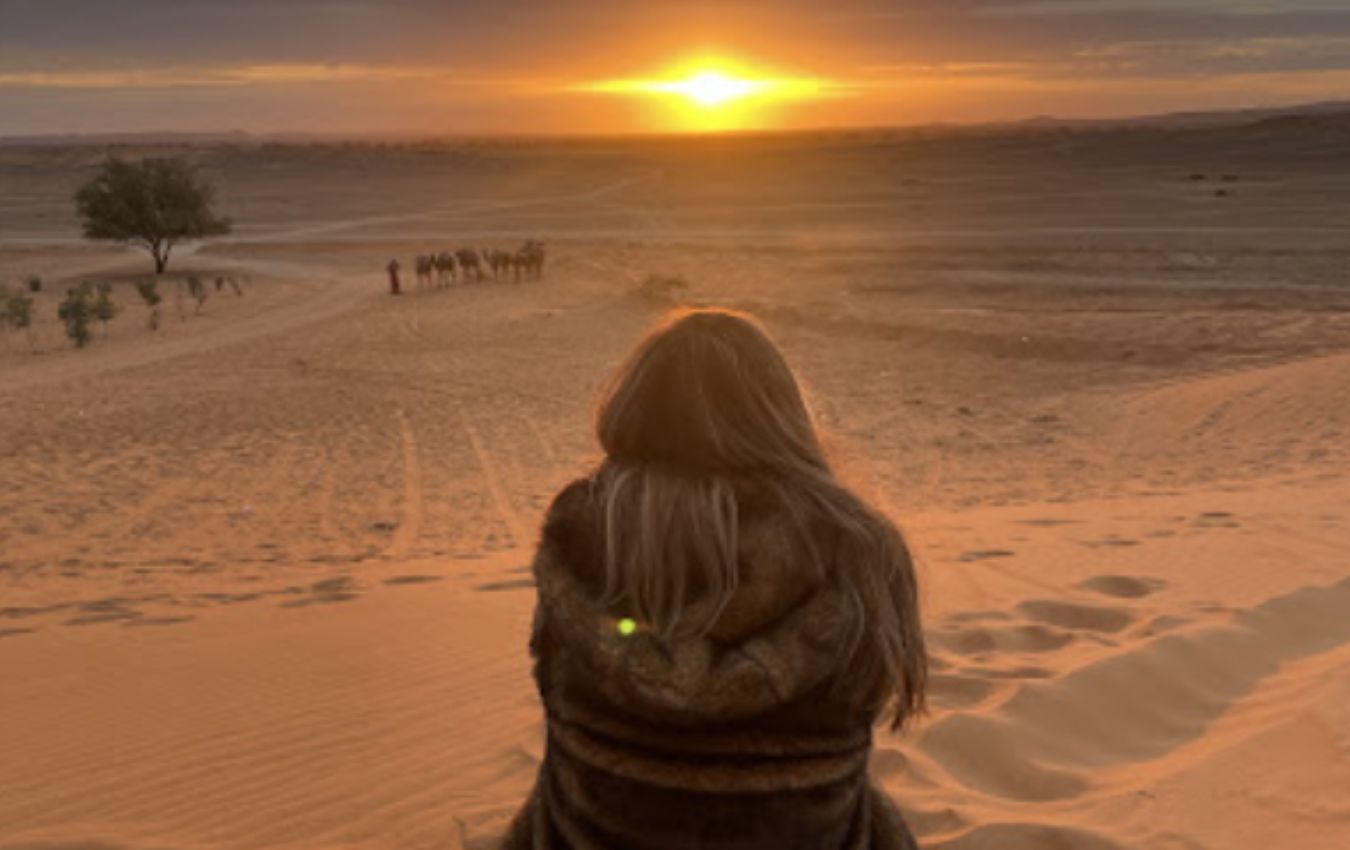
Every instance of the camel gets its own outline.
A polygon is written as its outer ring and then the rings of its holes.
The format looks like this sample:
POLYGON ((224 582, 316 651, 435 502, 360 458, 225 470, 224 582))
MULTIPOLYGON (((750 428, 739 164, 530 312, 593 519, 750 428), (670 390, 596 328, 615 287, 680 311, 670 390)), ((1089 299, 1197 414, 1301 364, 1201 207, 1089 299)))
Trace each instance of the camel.
POLYGON ((531 258, 528 252, 523 249, 509 256, 514 275, 514 282, 519 283, 522 278, 522 274, 528 280, 531 273, 531 258))
POLYGON ((544 243, 530 239, 525 244, 515 256, 518 280, 522 270, 527 279, 540 280, 543 276, 546 253, 544 243))
POLYGON ((488 255, 488 263, 494 279, 499 280, 506 274, 510 272, 513 261, 513 256, 508 252, 501 250, 493 250, 488 255))
POLYGON ((445 288, 457 281, 456 268, 456 261, 454 255, 448 252, 441 252, 434 257, 434 264, 437 274, 437 288, 445 288))
POLYGON ((475 281, 483 281, 483 267, 477 251, 467 248, 462 248, 455 252, 455 259, 459 259, 459 269, 463 274, 464 282, 468 283, 468 274, 473 273, 475 281))
POLYGON ((430 288, 432 284, 432 276, 435 260, 434 255, 418 255, 415 262, 416 268, 416 287, 419 292, 426 288, 430 288))

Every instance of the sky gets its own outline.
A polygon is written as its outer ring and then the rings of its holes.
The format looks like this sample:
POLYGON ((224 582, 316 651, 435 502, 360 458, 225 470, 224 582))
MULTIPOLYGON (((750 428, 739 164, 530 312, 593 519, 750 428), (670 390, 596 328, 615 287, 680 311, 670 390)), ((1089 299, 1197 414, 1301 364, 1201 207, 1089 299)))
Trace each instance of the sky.
POLYGON ((1040 116, 1103 117, 1350 99, 1350 0, 653 0, 0 0, 0 135, 156 131, 306 132, 356 134, 591 133, 987 122, 1040 116), (697 104, 671 90, 648 91, 628 81, 668 81, 711 70, 739 79, 784 82, 728 104, 697 104))

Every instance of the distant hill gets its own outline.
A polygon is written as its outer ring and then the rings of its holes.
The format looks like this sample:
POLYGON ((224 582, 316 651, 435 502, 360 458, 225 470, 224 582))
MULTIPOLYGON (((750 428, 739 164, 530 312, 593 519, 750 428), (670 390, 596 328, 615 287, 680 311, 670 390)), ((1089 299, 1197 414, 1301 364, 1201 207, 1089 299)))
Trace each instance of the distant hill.
POLYGON ((1259 107, 1231 110, 1182 112, 1111 119, 1071 119, 1041 116, 1014 123, 1012 126, 1035 128, 1110 129, 1129 127, 1143 127, 1167 129, 1199 129, 1238 126, 1274 119, 1341 114, 1350 114, 1350 100, 1340 100, 1280 107, 1259 107))

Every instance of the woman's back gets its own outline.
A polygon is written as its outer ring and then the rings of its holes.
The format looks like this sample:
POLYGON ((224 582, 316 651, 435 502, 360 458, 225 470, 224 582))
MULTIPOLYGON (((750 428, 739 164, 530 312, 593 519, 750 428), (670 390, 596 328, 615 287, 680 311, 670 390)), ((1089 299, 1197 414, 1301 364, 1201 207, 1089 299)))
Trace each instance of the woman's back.
MULTIPOLYGON (((747 481, 739 483, 741 584, 704 635, 668 641, 636 625, 629 612, 605 602, 603 501, 595 481, 588 478, 565 489, 552 506, 535 566, 540 596, 532 642, 537 678, 548 721, 548 754, 532 799, 514 825, 506 847, 626 850, 804 848, 897 848, 914 846, 897 814, 868 784, 866 770, 872 727, 887 697, 884 681, 855 679, 840 663, 850 629, 850 606, 832 571, 822 572, 798 545, 790 519, 773 510, 772 492, 747 481)), ((817 528, 816 550, 829 553, 834 542, 828 528, 817 528)))
POLYGON ((548 723, 548 748, 535 791, 506 839, 509 850, 663 850, 674 847, 719 850, 881 850, 914 846, 901 818, 866 779, 872 726, 889 701, 895 726, 922 708, 926 666, 913 568, 903 539, 890 521, 835 481, 792 372, 767 335, 746 317, 720 311, 698 311, 678 317, 642 343, 622 369, 601 410, 597 430, 607 458, 594 475, 565 489, 551 506, 534 566, 539 595, 531 647, 548 723))

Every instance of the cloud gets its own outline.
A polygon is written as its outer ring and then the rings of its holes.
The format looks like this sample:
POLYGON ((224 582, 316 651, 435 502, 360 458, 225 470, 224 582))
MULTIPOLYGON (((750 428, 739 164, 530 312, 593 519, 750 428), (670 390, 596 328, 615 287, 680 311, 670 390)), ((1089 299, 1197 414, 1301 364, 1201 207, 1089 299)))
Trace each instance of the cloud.
POLYGON ((107 89, 142 89, 196 87, 243 86, 277 84, 378 82, 418 80, 437 80, 441 82, 455 82, 445 69, 387 67, 355 65, 276 64, 197 68, 158 68, 143 70, 99 70, 0 72, 0 88, 107 89))
POLYGON ((1225 102, 1245 86, 1249 102, 1301 93, 1316 99, 1344 96, 1341 72, 1350 71, 1350 4, 1339 0, 536 0, 0 0, 0 132, 21 132, 75 124, 172 126, 222 121, 258 130, 293 121, 329 126, 422 121, 429 100, 441 111, 435 121, 535 127, 546 106, 558 123, 589 108, 582 94, 559 95, 588 80, 648 79, 695 53, 723 54, 784 78, 826 79, 851 92, 850 113, 813 112, 812 121, 978 120, 1002 110, 1056 112, 1102 108, 1140 110, 1175 107, 1191 92, 1197 107, 1225 102))

